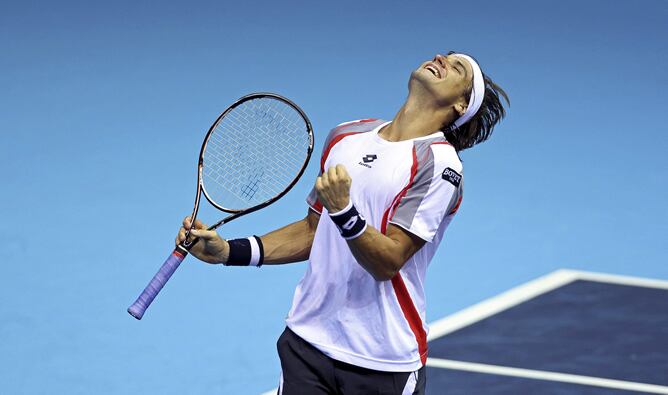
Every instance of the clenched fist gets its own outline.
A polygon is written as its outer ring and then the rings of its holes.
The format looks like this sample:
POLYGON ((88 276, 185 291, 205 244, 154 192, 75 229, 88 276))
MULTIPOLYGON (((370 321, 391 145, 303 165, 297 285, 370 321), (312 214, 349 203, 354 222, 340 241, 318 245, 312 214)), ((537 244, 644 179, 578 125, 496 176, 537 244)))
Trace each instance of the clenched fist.
MULTIPOLYGON (((190 254, 205 262, 214 264, 226 262, 229 255, 229 246, 226 240, 222 239, 215 230, 208 230, 208 226, 196 219, 189 236, 191 240, 195 237, 199 238, 198 242, 189 249, 190 254)), ((190 229, 192 224, 191 217, 189 216, 184 218, 182 226, 179 230, 175 242, 177 246, 185 243, 187 229, 190 229)))
POLYGON ((350 201, 350 189, 352 181, 344 166, 339 164, 330 168, 316 179, 315 187, 319 200, 330 213, 334 213, 340 211, 346 207, 350 201))

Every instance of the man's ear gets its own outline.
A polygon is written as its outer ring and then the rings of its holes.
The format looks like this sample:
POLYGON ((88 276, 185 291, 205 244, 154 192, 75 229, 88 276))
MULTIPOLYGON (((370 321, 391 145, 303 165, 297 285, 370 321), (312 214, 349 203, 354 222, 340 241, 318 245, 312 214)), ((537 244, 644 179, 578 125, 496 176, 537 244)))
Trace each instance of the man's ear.
POLYGON ((465 104, 461 102, 459 102, 454 105, 454 108, 458 115, 458 117, 461 117, 465 112, 468 106, 465 104))

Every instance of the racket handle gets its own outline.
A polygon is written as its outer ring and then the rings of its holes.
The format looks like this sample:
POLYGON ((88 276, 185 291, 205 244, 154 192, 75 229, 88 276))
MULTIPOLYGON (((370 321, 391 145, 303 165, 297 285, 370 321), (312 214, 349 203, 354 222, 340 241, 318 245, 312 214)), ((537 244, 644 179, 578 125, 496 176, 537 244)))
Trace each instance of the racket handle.
POLYGON ((184 248, 177 246, 174 250, 137 299, 127 310, 129 314, 130 314, 138 320, 140 320, 148 308, 160 291, 188 254, 184 248))

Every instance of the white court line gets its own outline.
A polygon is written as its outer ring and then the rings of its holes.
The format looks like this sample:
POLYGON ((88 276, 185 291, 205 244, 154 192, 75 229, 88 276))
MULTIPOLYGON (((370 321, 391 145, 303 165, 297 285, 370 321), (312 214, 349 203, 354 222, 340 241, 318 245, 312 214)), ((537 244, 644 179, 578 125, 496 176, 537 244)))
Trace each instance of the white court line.
POLYGON ((568 270, 577 276, 577 279, 582 280, 624 285, 649 288, 668 289, 668 281, 664 280, 653 279, 636 277, 601 273, 570 270, 568 270))
POLYGON ((552 381, 624 390, 658 394, 668 394, 668 387, 657 385, 587 376, 546 371, 516 368, 494 365, 474 363, 443 359, 432 358, 428 358, 426 365, 435 368, 442 368, 455 370, 499 375, 532 379, 552 381))
POLYGON ((574 271, 566 270, 558 270, 542 277, 528 282, 504 292, 498 295, 478 303, 437 321, 429 325, 430 329, 428 336, 428 341, 435 339, 467 326, 545 293, 560 287, 573 281, 577 278, 574 271))

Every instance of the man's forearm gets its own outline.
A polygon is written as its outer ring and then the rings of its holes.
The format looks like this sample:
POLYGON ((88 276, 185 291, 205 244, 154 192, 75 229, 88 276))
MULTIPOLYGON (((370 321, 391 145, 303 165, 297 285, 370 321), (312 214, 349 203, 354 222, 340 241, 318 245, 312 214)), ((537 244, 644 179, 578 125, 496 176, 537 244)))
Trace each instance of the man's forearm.
POLYGON ((363 234, 356 238, 348 241, 348 245, 357 262, 378 281, 385 281, 390 279, 402 268, 405 262, 425 243, 417 238, 413 243, 402 242, 401 238, 413 238, 414 236, 408 234, 393 226, 388 229, 388 235, 383 234, 371 226, 367 226, 363 234))
POLYGON ((404 262, 396 252, 395 242, 372 227, 368 226, 365 232, 360 236, 352 240, 348 240, 348 245, 357 262, 378 281, 384 281, 390 279, 401 267, 404 262))
POLYGON ((264 264, 268 265, 275 264, 282 264, 303 261, 308 259, 319 219, 319 215, 310 210, 308 215, 303 219, 271 232, 261 237, 264 250, 264 264))

